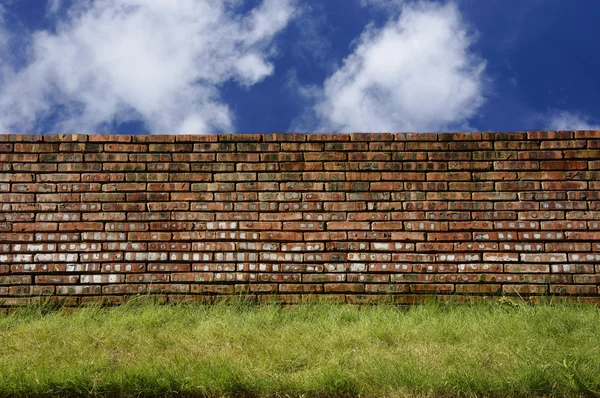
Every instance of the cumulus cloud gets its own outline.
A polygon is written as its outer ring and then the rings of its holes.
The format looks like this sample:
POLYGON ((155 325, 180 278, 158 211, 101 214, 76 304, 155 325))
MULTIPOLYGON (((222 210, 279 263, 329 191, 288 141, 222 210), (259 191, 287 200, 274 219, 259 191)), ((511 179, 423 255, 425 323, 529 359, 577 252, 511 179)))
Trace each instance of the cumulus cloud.
MULTIPOLYGON (((83 0, 74 3, 51 30, 37 32, 31 36, 27 62, 23 65, 7 65, 5 58, 0 57, 0 67, 7 71, 0 81, 0 132, 34 132, 42 126, 52 126, 51 130, 59 132, 99 132, 109 124, 138 120, 143 122, 151 133, 214 133, 232 130, 234 116, 220 96, 219 87, 225 82, 234 81, 246 87, 256 84, 273 73, 272 57, 277 54, 273 44, 274 36, 286 27, 295 14, 294 0, 264 0, 244 15, 239 15, 243 0, 83 0)), ((47 12, 50 16, 65 5, 59 0, 50 0, 47 12)))
MULTIPOLYGON (((369 24, 358 40, 354 50, 343 62, 342 66, 325 81, 321 91, 314 99, 315 104, 311 111, 312 125, 308 123, 306 114, 295 120, 294 129, 309 129, 341 131, 436 131, 464 128, 484 101, 484 75, 485 63, 470 50, 474 40, 455 3, 408 2, 402 6, 399 17, 390 20, 381 29, 369 24)), ((373 0, 363 0, 364 5, 381 2, 373 0)))
POLYGON ((600 130, 600 124, 594 123, 590 117, 579 113, 566 111, 559 111, 550 116, 546 124, 545 129, 550 130, 600 130))

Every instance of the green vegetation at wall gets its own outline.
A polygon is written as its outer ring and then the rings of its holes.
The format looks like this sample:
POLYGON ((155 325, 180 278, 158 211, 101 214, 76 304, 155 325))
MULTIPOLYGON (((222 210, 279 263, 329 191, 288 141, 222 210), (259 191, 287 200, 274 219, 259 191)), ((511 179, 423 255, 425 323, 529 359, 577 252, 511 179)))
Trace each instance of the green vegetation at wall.
POLYGON ((510 300, 502 300, 494 303, 474 305, 432 304, 405 309, 391 306, 300 305, 288 308, 274 305, 163 305, 130 303, 115 308, 85 307, 77 309, 49 310, 42 307, 27 307, 0 319, 0 396, 154 396, 269 396, 318 397, 343 396, 489 396, 541 396, 592 395, 600 393, 600 313, 596 307, 571 304, 533 306, 510 300))

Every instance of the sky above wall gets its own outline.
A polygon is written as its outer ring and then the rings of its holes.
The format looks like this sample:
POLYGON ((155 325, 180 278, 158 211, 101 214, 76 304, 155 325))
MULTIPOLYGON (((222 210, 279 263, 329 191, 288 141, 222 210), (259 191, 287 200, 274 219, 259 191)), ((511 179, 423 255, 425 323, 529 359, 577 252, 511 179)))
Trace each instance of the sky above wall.
POLYGON ((565 130, 600 129, 600 34, 596 25, 600 19, 600 3, 596 0, 457 0, 453 1, 413 0, 1 0, 0 5, 0 133, 214 134, 219 133, 311 132, 400 132, 565 130))

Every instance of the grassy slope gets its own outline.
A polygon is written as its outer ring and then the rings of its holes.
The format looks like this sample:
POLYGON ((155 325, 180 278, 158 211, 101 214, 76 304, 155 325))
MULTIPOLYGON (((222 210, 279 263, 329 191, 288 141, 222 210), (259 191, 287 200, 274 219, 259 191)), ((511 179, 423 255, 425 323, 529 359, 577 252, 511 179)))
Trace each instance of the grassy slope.
POLYGON ((111 309, 85 308, 73 312, 53 311, 46 313, 38 307, 0 318, 0 396, 30 396, 95 394, 129 396, 160 394, 227 395, 238 393, 253 395, 310 395, 395 396, 407 394, 426 395, 554 395, 589 394, 600 389, 600 313, 598 308, 572 305, 513 306, 493 304, 471 306, 425 305, 406 310, 387 306, 359 307, 328 305, 304 305, 296 307, 221 305, 210 307, 195 305, 128 305, 111 309))

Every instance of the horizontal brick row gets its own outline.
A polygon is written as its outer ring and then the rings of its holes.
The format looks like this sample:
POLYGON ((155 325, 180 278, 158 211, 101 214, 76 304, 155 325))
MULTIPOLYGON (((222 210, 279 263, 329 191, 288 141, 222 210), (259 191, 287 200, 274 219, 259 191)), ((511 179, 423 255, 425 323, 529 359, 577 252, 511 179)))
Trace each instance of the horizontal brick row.
POLYGON ((600 303, 600 131, 537 131, 514 133, 229 134, 204 136, 38 135, 0 135, 0 303, 9 307, 46 297, 75 305, 90 302, 120 303, 140 294, 161 294, 169 301, 205 300, 242 294, 265 300, 271 298, 291 303, 314 299, 358 303, 385 301, 408 304, 436 297, 466 300, 516 295, 540 301, 542 297, 600 303))

